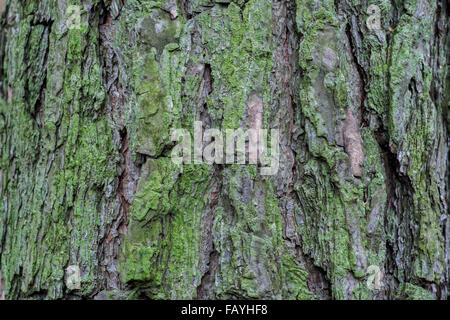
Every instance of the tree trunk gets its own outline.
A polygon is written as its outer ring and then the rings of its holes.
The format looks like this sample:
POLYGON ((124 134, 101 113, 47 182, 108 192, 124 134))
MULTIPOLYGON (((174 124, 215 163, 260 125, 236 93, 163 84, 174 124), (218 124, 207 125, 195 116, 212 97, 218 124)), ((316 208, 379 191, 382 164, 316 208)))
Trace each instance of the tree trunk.
POLYGON ((448 32, 449 8, 446 0, 215 0, 8 0, 1 2, 0 59, 0 298, 99 299, 149 298, 160 299, 448 299, 450 249, 449 192, 449 37, 448 32), (172 129, 183 128, 192 133, 196 120, 206 129, 262 128, 279 130, 279 167, 274 175, 261 175, 261 165, 208 163, 175 164, 171 157, 175 144, 171 139, 172 129), (73 267, 80 270, 79 286, 68 283, 73 267), (376 28, 376 15, 368 8, 372 3, 380 10, 381 26, 376 28))

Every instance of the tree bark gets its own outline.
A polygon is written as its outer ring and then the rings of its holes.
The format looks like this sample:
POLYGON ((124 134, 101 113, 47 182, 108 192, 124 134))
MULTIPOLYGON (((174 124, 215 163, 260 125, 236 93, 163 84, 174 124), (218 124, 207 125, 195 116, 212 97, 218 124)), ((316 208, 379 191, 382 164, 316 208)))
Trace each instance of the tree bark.
POLYGON ((127 298, 188 299, 448 299, 450 255, 449 186, 449 6, 446 0, 295 0, 73 0, 0 0, 0 248, 0 299, 123 299, 127 298), (257 164, 173 164, 171 130, 180 127, 192 132, 195 121, 201 121, 204 129, 266 128, 280 130, 279 170, 272 176, 261 175, 257 164), (378 6, 382 16, 379 30, 367 25, 370 4, 378 6), (66 283, 70 265, 80 269, 80 287, 74 288, 66 283), (80 9, 80 25, 73 18, 73 5, 80 9))

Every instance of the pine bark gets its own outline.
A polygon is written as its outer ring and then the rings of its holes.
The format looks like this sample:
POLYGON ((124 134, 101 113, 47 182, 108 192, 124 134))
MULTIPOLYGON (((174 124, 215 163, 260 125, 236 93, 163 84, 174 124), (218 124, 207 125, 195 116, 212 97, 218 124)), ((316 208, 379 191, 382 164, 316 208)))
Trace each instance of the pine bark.
POLYGON ((450 254, 449 185, 449 52, 449 6, 446 0, 215 0, 0 0, 0 245, 0 299, 236 299, 448 299, 450 254), (204 128, 232 129, 249 128, 255 125, 255 112, 263 128, 280 131, 280 167, 274 176, 261 176, 258 166, 231 164, 174 164, 171 160, 171 129, 184 128, 192 132, 195 121, 202 121, 204 128), (371 3, 381 9, 381 29, 370 30, 366 22, 371 3), (68 266, 80 267, 81 287, 73 289, 66 283, 68 266), (72 26, 69 6, 81 8, 80 26, 72 26))

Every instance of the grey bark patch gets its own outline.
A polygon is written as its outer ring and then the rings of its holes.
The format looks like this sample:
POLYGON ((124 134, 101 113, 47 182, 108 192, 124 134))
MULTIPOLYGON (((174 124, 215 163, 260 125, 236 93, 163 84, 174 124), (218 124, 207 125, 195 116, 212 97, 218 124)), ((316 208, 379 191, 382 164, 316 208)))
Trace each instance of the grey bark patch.
POLYGON ((361 138, 358 124, 351 110, 347 107, 346 114, 346 120, 344 124, 344 144, 345 152, 348 154, 352 170, 353 175, 356 177, 361 177, 362 173, 362 169, 361 167, 365 157, 361 138))
POLYGON ((325 47, 324 54, 322 60, 322 64, 324 65, 327 70, 334 70, 336 67, 337 60, 336 53, 331 49, 327 47, 326 49, 325 47))

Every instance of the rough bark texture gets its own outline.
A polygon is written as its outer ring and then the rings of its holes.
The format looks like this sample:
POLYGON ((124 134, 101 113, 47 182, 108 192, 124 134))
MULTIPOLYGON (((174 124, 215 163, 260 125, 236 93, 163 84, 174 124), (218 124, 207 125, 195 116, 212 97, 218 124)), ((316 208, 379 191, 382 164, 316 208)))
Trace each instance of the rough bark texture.
POLYGON ((447 299, 449 294, 450 225, 448 209, 449 167, 449 8, 446 0, 288 0, 5 0, 0 25, 0 298, 72 298, 226 299, 447 299), (280 130, 280 167, 275 176, 261 176, 256 165, 175 165, 171 160, 171 128, 191 128, 199 119, 206 128, 271 128, 280 130), (64 281, 67 266, 78 265, 81 271, 81 289, 69 290, 64 281), (370 3, 381 7, 381 30, 369 30, 366 23, 370 3), (67 28, 67 6, 81 5, 81 28, 67 28), (381 288, 370 289, 366 284, 369 266, 381 268, 381 288))

